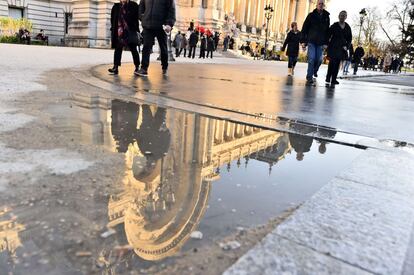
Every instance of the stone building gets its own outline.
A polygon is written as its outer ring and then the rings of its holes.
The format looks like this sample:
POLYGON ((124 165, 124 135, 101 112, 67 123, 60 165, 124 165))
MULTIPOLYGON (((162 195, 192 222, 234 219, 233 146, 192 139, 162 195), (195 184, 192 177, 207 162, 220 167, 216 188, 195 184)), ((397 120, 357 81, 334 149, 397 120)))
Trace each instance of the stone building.
MULTIPOLYGON (((49 38, 51 44, 59 44, 71 46, 90 47, 110 47, 110 31, 109 33, 111 7, 115 1, 109 0, 0 0, 0 16, 19 18, 27 18, 33 22, 33 33, 35 34, 44 29, 49 38)), ((269 40, 282 40, 292 21, 297 21, 301 27, 305 16, 316 6, 316 0, 176 0, 177 16, 176 29, 186 30, 192 20, 197 25, 201 25, 216 31, 221 31, 226 21, 225 18, 232 17, 240 30, 240 38, 263 38, 265 34, 265 27, 264 6, 270 4, 274 9, 273 16, 269 23, 269 40)))

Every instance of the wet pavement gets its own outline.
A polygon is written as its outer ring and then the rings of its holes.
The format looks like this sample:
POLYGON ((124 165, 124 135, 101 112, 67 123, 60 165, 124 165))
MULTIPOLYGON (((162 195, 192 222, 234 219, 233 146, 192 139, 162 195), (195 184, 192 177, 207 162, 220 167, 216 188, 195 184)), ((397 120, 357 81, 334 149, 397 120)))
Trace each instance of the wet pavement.
MULTIPOLYGON (((274 74, 269 73, 269 67, 253 63, 248 66, 235 67, 234 65, 218 64, 213 65, 181 64, 171 67, 168 77, 163 77, 158 66, 153 66, 147 79, 138 78, 131 75, 133 69, 127 66, 122 67, 121 75, 114 77, 107 74, 107 65, 95 68, 94 75, 106 81, 131 88, 131 97, 134 97, 133 89, 140 94, 154 94, 187 102, 250 114, 261 114, 267 117, 273 117, 280 116, 334 128, 359 135, 382 139, 390 139, 410 142, 414 142, 413 136, 414 126, 403 121, 413 121, 414 93, 414 88, 379 83, 375 84, 361 81, 341 80, 341 84, 334 89, 325 87, 323 80, 323 70, 321 70, 317 87, 306 86, 301 74, 306 68, 305 64, 298 65, 297 75, 293 78, 282 76, 280 70, 274 74)), ((414 76, 406 76, 408 82, 414 76)))
MULTIPOLYGON (((220 274, 240 259, 234 270, 243 267, 267 269, 273 267, 266 254, 283 267, 309 271, 309 258, 313 269, 328 264, 332 275, 347 262, 353 266, 344 270, 399 271, 404 258, 414 217, 412 209, 412 145, 412 125, 405 122, 412 120, 413 87, 396 85, 401 80, 394 76, 375 82, 341 80, 341 85, 334 90, 323 86, 307 87, 302 79, 307 66, 299 64, 295 78, 285 78, 285 63, 240 61, 236 59, 217 58, 218 64, 173 64, 168 78, 162 77, 158 66, 152 66, 149 79, 132 78, 129 66, 123 66, 119 77, 108 77, 105 66, 90 68, 112 59, 112 51, 47 47, 1 46, 0 57, 9 65, 1 76, 0 99, 0 274, 220 274), (257 253, 254 248, 266 235, 270 236, 270 254, 257 253), (270 235, 278 234, 279 226, 285 228, 282 242, 272 240, 270 235), (254 262, 244 261, 244 255, 257 255, 254 262), (49 59, 33 60, 32 56, 49 56, 49 59), (389 138, 393 141, 380 142, 374 138, 389 138), (15 81, 16 74, 25 74, 24 78, 15 81), (321 259, 317 266, 312 259, 321 259)), ((406 270, 412 267, 412 252, 406 262, 406 270)), ((318 79, 322 83, 325 66, 318 79)))
MULTIPOLYGON (((65 134, 74 142, 89 146, 98 146, 124 160, 123 170, 105 171, 119 176, 119 180, 101 187, 99 176, 89 182, 74 184, 71 192, 61 190, 51 195, 46 192, 36 193, 42 186, 42 180, 23 187, 16 186, 9 187, 0 194, 1 208, 0 224, 1 232, 0 273, 14 272, 21 275, 29 271, 33 274, 60 274, 97 273, 110 270, 120 272, 131 270, 143 272, 150 270, 162 271, 162 266, 174 265, 174 259, 187 251, 217 246, 218 241, 244 228, 253 228, 291 208, 300 205, 355 159, 363 150, 329 143, 300 135, 271 131, 176 110, 96 96, 91 98, 73 94, 62 103, 53 105, 47 110, 51 114, 53 131, 65 134), (202 232, 202 239, 190 238, 193 231, 202 232)), ((303 132, 319 130, 292 123, 291 127, 300 127, 303 132)), ((335 136, 336 131, 332 129, 326 135, 335 136)))

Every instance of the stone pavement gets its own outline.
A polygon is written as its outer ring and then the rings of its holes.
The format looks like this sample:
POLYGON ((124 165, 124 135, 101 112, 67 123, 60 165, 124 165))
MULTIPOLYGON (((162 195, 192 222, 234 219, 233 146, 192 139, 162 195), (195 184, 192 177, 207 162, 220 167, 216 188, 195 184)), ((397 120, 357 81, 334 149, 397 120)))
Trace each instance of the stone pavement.
MULTIPOLYGON (((305 87, 303 81, 299 76, 304 74, 305 66, 299 64, 296 77, 292 80, 284 77, 286 64, 260 61, 255 62, 221 57, 205 61, 183 59, 172 65, 168 80, 161 77, 159 66, 153 65, 148 80, 130 77, 132 70, 127 64, 121 68, 122 74, 114 80, 109 78, 105 71, 108 65, 96 68, 93 75, 88 74, 91 66, 110 63, 113 51, 103 50, 7 45, 0 44, 0 58, 4 63, 0 91, 0 175, 23 169, 26 181, 30 183, 57 175, 58 179, 52 178, 57 182, 65 176, 72 176, 83 170, 89 178, 95 176, 90 169, 107 160, 99 155, 93 157, 78 149, 29 148, 33 143, 19 143, 11 148, 4 140, 9 139, 13 131, 21 130, 40 121, 42 112, 27 115, 28 110, 13 106, 30 92, 36 91, 36 97, 47 97, 49 92, 45 84, 60 80, 48 78, 51 71, 64 70, 64 74, 84 74, 91 84, 90 89, 99 89, 100 93, 109 93, 134 100, 143 100, 150 96, 162 106, 168 106, 173 99, 181 100, 182 108, 192 107, 191 112, 202 111, 207 108, 217 109, 215 115, 225 117, 227 111, 238 112, 242 121, 245 114, 262 114, 249 117, 248 123, 252 125, 259 124, 262 117, 279 116, 330 127, 354 134, 360 138, 372 137, 413 142, 413 119, 413 88, 403 86, 352 81, 345 81, 334 91, 319 85, 315 87, 305 87)), ((414 159, 412 146, 395 147, 393 142, 374 142, 375 146, 371 146, 348 168, 337 176, 305 203, 261 242, 227 270, 226 274, 402 274, 412 274, 413 253, 411 241, 414 218, 414 206, 412 200, 414 192, 414 159)), ((72 81, 65 90, 77 91, 81 85, 72 81)), ((2 180, 0 184, 0 193, 5 191, 9 183, 2 180)), ((77 180, 69 179, 70 183, 55 185, 60 188, 68 187, 77 180)), ((34 137, 23 137, 22 132, 16 139, 36 141, 34 137)), ((130 57, 125 53, 125 62, 130 61, 130 57)), ((319 75, 323 79, 323 67, 319 75)))
MULTIPOLYGON (((406 257, 414 220, 414 203, 412 199, 414 192, 413 180, 414 176, 414 148, 408 150, 369 150, 360 156, 352 165, 319 191, 286 221, 279 226, 256 246, 225 272, 226 275, 235 274, 387 274, 402 274, 405 262, 414 260, 406 257)), ((413 274, 410 269, 406 274, 413 274)))

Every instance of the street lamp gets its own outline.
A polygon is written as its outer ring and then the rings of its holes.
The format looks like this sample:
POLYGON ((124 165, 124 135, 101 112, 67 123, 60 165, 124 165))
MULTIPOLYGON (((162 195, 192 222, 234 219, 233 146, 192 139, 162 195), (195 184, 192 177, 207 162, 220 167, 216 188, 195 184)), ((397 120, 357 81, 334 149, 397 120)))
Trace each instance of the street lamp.
POLYGON ((271 5, 269 4, 267 5, 266 5, 264 9, 265 13, 266 23, 266 27, 265 32, 266 30, 265 45, 265 59, 267 59, 267 52, 268 34, 268 30, 269 22, 271 19, 273 15, 274 10, 273 7, 269 6, 271 5))
POLYGON ((358 46, 360 43, 360 38, 361 34, 362 26, 364 22, 365 17, 367 16, 367 12, 365 8, 364 8, 359 12, 360 16, 360 26, 358 38, 358 46))

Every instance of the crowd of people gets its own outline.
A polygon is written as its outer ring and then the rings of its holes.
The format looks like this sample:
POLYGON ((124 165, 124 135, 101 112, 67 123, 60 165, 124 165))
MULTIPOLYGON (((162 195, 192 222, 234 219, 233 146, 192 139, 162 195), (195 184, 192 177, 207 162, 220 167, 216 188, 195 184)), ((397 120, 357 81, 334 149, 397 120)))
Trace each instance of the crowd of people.
MULTIPOLYGON (((291 29, 288 33, 281 49, 288 56, 288 75, 293 76, 298 59, 300 48, 307 52, 307 60, 308 66, 306 76, 307 84, 311 85, 315 84, 325 51, 328 62, 328 69, 325 80, 326 85, 333 86, 340 84, 337 80, 341 64, 343 69, 343 74, 348 74, 351 66, 353 66, 353 75, 357 74, 360 65, 366 70, 382 70, 386 72, 400 72, 404 62, 399 57, 393 57, 389 54, 382 58, 370 55, 366 57, 364 49, 360 44, 354 49, 352 42, 352 29, 346 21, 348 16, 346 11, 341 11, 338 16, 338 21, 331 25, 329 12, 325 10, 325 0, 317 0, 317 6, 306 18, 300 31, 296 22, 291 22, 291 29)), ((161 51, 160 57, 163 73, 167 74, 168 65, 167 36, 171 31, 176 21, 174 0, 158 0, 153 5, 152 0, 141 0, 140 4, 127 0, 121 0, 113 5, 111 16, 112 46, 115 50, 114 57, 114 66, 108 71, 113 74, 118 74, 118 68, 121 64, 122 51, 126 46, 130 49, 134 60, 135 68, 135 74, 141 76, 148 76, 149 59, 156 37, 161 51), (142 60, 142 65, 136 48, 143 43, 142 60), (143 27, 142 38, 140 34, 138 19, 143 27)), ((217 51, 220 39, 220 33, 199 27, 194 28, 192 23, 186 32, 178 31, 172 41, 176 57, 185 57, 194 59, 196 55, 196 50, 199 46, 198 58, 213 58, 213 53, 217 51)), ((264 45, 254 41, 243 44, 240 48, 242 52, 251 54, 254 59, 269 59, 268 52, 264 45)), ((223 39, 223 51, 234 48, 235 42, 233 38, 227 35, 223 39)), ((280 60, 280 54, 275 54, 271 59, 280 60)))
MULTIPOLYGON (((216 32, 212 32, 201 27, 194 28, 193 26, 190 26, 185 34, 180 31, 178 31, 173 40, 172 45, 175 49, 175 53, 176 57, 180 57, 183 52, 183 56, 194 59, 196 54, 197 45, 199 44, 199 58, 213 58, 213 52, 217 51, 220 38, 220 33, 216 32), (188 49, 188 55, 186 54, 188 49)), ((227 43, 228 39, 227 37, 223 43, 227 43)), ((226 51, 226 45, 224 45, 226 51)))

